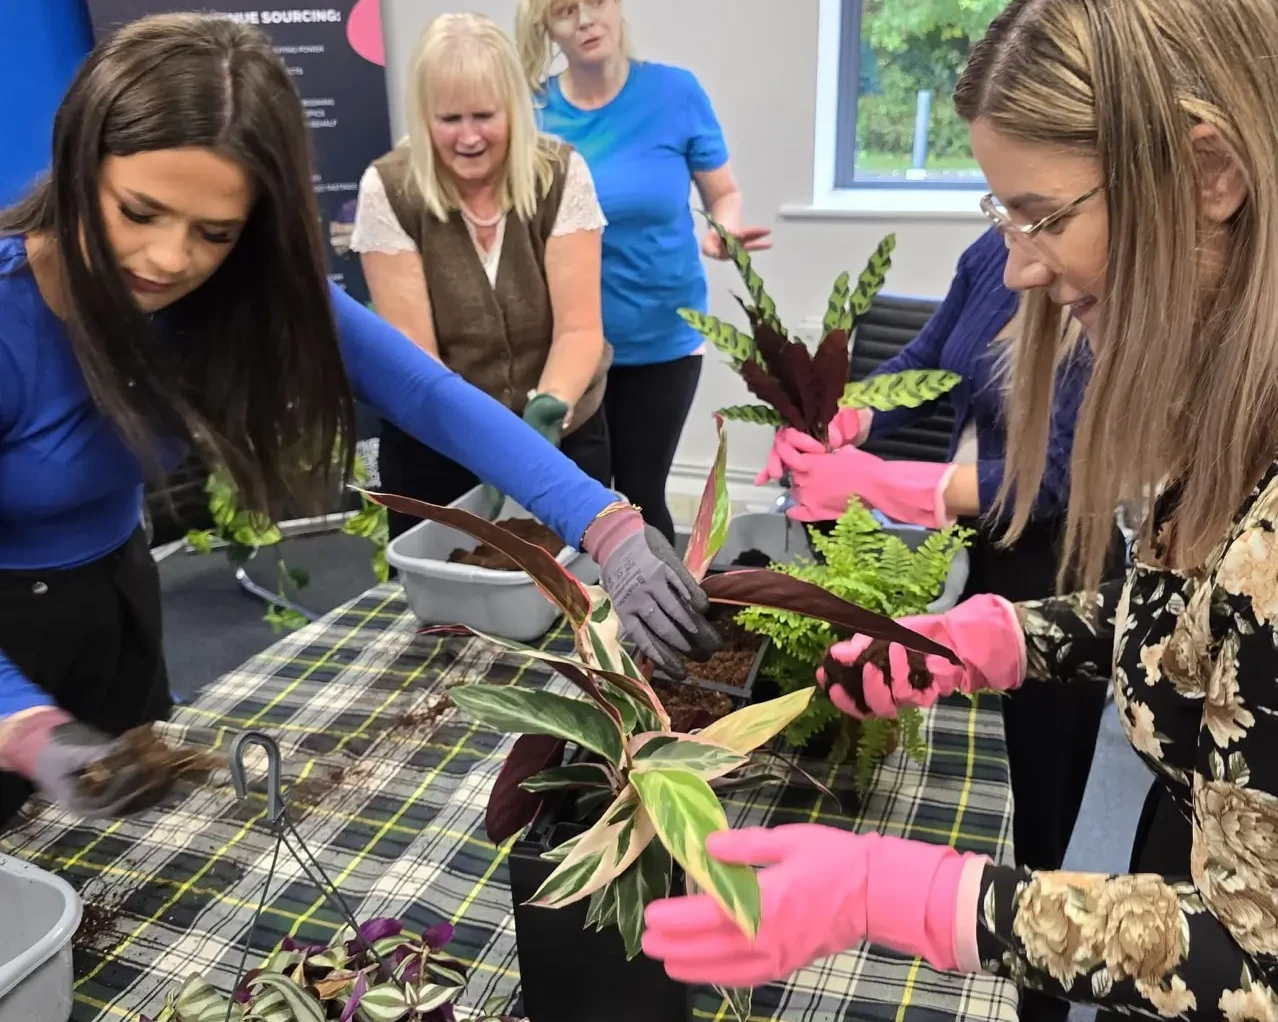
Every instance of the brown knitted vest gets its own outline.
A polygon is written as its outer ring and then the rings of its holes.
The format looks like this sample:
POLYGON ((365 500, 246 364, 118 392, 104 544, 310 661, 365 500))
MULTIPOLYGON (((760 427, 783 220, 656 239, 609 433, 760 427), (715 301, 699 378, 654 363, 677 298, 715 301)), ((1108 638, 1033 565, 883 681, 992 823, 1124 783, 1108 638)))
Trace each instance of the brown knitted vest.
MULTIPOLYGON (((407 150, 399 147, 375 161, 392 209, 403 229, 419 248, 431 304, 435 334, 442 363, 503 404, 521 415, 529 392, 537 386, 553 340, 553 313, 545 271, 545 250, 563 198, 570 148, 561 145, 558 165, 549 192, 540 199, 534 217, 527 222, 513 212, 507 217, 495 285, 491 285, 462 216, 455 209, 443 223, 427 210, 410 181, 407 150)), ((590 385, 572 412, 573 429, 586 421, 600 408, 612 348, 606 344, 604 356, 590 385)))

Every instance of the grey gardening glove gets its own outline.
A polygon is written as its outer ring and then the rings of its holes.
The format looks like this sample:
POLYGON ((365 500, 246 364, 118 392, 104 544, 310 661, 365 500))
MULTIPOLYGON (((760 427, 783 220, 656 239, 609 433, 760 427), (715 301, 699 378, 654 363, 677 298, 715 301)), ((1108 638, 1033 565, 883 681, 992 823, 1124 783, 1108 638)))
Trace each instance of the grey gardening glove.
POLYGON ((145 774, 140 766, 130 760, 122 740, 115 739, 71 717, 59 709, 50 708, 27 715, 6 728, 3 747, 0 751, 0 764, 25 776, 46 798, 83 817, 118 817, 150 807, 164 795, 168 788, 168 779, 145 774), (102 783, 81 776, 81 771, 109 759, 111 766, 102 783))
POLYGON ((678 680, 686 678, 685 660, 705 661, 720 647, 720 639, 706 617, 710 602, 660 531, 644 524, 637 509, 628 508, 599 517, 587 531, 582 544, 600 566, 602 588, 608 593, 621 620, 622 629, 644 655, 651 659, 663 675, 678 680))

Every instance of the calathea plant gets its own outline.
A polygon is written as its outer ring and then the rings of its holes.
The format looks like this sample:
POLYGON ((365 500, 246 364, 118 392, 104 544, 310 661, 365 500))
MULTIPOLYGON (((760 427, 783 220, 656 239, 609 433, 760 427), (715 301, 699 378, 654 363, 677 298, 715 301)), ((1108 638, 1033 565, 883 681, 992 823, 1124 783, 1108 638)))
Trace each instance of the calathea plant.
MULTIPOLYGON (((203 977, 193 974, 167 996, 165 1005, 154 1019, 142 1016, 140 1022, 341 1022, 460 1022, 453 1006, 466 986, 465 966, 443 952, 453 935, 453 926, 443 922, 417 935, 396 919, 375 919, 361 925, 357 934, 347 926, 327 945, 306 945, 287 937, 261 968, 248 971, 230 998, 220 993, 203 977)), ((519 1022, 486 1010, 479 1016, 467 1018, 463 1022, 519 1022)))
POLYGON ((823 320, 821 337, 813 354, 803 342, 790 337, 778 318, 775 305, 745 248, 711 218, 707 218, 720 236, 745 285, 749 300, 735 295, 750 322, 750 334, 721 319, 690 309, 680 309, 680 315, 726 356, 749 390, 765 404, 730 406, 719 411, 726 420, 793 427, 825 443, 827 428, 840 407, 886 410, 920 406, 941 396, 958 383, 956 374, 937 370, 907 370, 849 383, 850 346, 857 324, 885 283, 895 245, 895 234, 884 237, 853 287, 846 271, 835 280, 823 320))
MULTIPOLYGON (((695 734, 674 733, 666 709, 620 641, 619 620, 602 588, 583 585, 546 552, 494 524, 467 513, 386 494, 368 496, 394 510, 445 523, 501 550, 519 564, 565 615, 574 632, 576 656, 557 654, 486 636, 488 640, 549 665, 573 682, 581 697, 478 683, 451 689, 452 701, 489 727, 519 735, 493 789, 488 808, 489 837, 505 841, 534 819, 547 792, 569 789, 598 802, 600 813, 583 833, 546 854, 559 864, 531 901, 552 909, 590 898, 589 922, 618 927, 630 957, 639 954, 645 904, 669 894, 673 862, 681 866, 689 883, 711 895, 742 930, 752 935, 759 925, 760 895, 753 870, 712 860, 704 849, 708 834, 728 827, 718 791, 787 780, 760 750, 806 709, 815 694, 813 686, 728 714, 695 734), (565 764, 564 751, 569 741, 585 754, 565 764)), ((704 579, 710 600, 735 606, 767 606, 828 620, 838 635, 859 632, 952 659, 954 654, 884 617, 860 608, 808 582, 777 572, 756 569, 730 572, 704 579)), ((705 568, 727 532, 722 433, 716 467, 707 483, 687 562, 705 568)), ((749 992, 724 991, 740 1019, 749 1016, 749 992)))

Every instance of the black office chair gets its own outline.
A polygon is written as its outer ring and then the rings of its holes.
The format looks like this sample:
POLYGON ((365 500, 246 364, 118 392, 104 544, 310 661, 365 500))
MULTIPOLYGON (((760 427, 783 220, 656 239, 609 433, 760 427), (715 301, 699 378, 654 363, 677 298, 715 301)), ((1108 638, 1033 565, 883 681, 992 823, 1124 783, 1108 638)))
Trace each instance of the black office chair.
MULTIPOLYGON (((915 338, 940 304, 938 300, 894 295, 879 294, 857 324, 853 339, 850 380, 859 381, 871 374, 878 366, 896 355, 915 338)), ((948 397, 942 397, 928 416, 910 427, 899 430, 890 436, 868 440, 862 447, 868 452, 889 460, 907 460, 941 462, 947 459, 954 422, 954 412, 948 397)))

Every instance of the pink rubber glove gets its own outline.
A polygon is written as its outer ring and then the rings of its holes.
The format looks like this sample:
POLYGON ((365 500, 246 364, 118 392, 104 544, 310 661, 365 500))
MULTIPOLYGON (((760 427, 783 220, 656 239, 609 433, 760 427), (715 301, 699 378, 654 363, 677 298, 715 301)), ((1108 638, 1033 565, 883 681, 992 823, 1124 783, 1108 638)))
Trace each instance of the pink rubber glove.
POLYGON ((805 522, 836 520, 854 497, 899 522, 941 529, 953 522, 944 505, 943 493, 955 466, 943 463, 911 462, 888 462, 849 445, 830 453, 820 441, 789 427, 778 434, 767 467, 756 479, 756 485, 779 479, 784 471, 789 471, 795 505, 786 512, 793 520, 805 522))
POLYGON ((1013 690, 1023 682, 1027 665, 1024 635, 1012 605, 998 596, 984 594, 971 597, 945 613, 901 618, 898 623, 953 650, 964 664, 960 668, 941 658, 926 655, 921 662, 931 675, 930 683, 921 678, 911 682, 910 657, 918 663, 919 657, 894 644, 889 647, 888 658, 891 678, 885 678, 880 667, 861 663, 859 685, 865 706, 859 705, 842 686, 857 688, 855 673, 859 661, 874 640, 861 634, 831 647, 830 657, 852 670, 852 677, 836 677, 843 685, 832 685, 824 667, 817 670, 817 679, 839 709, 853 717, 895 717, 901 707, 931 707, 938 699, 958 691, 969 694, 982 689, 1013 690))
POLYGON ((975 972, 981 968, 976 946, 977 905, 982 875, 988 859, 941 846, 872 834, 860 835, 821 825, 797 824, 770 829, 758 828, 712 833, 706 845, 711 856, 724 862, 768 867, 759 874, 762 903, 761 926, 751 941, 707 894, 661 899, 647 906, 642 944, 645 954, 664 962, 667 973, 676 981, 745 988, 779 980, 818 959, 853 948, 864 941, 923 958, 936 969, 975 972))
POLYGON ((831 449, 837 449, 846 445, 861 446, 869 436, 874 412, 870 409, 840 408, 827 427, 827 438, 831 449))

